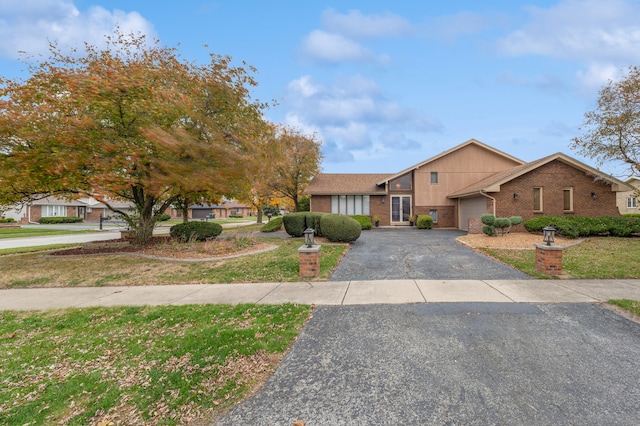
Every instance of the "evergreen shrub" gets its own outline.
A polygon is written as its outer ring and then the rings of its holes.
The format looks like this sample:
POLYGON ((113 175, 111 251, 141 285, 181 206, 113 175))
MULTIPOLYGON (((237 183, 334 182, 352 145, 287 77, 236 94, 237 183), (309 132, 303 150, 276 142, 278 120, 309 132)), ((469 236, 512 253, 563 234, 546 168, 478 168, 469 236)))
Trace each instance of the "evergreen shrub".
POLYGON ((418 229, 432 229, 433 223, 433 218, 429 215, 418 215, 416 221, 416 225, 418 229))
POLYGON ((221 234, 222 230, 222 225, 213 222, 193 221, 188 222, 175 225, 170 228, 170 236, 183 242, 196 241, 201 241, 214 238, 221 234))
POLYGON ((321 217, 321 226, 323 234, 330 242, 346 242, 350 243, 355 241, 360 237, 362 229, 360 223, 356 220, 348 216, 339 214, 326 214, 321 217))

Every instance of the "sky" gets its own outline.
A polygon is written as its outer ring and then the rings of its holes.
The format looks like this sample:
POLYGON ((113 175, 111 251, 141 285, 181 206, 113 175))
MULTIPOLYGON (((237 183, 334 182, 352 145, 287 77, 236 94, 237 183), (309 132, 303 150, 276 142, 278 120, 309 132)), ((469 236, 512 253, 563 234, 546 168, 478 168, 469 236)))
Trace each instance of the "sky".
POLYGON ((0 11, 0 75, 9 78, 26 78, 19 51, 32 55, 47 55, 49 40, 70 48, 87 42, 101 47, 115 28, 149 35, 167 46, 176 47, 185 60, 205 63, 211 53, 232 56, 235 66, 244 62, 256 67, 259 86, 252 90, 254 98, 273 104, 264 114, 270 122, 292 126, 322 141, 323 173, 396 173, 473 138, 526 162, 561 152, 618 177, 625 177, 617 163, 596 164, 570 148, 572 138, 580 135, 585 113, 596 109, 598 92, 608 81, 618 79, 629 66, 640 64, 640 2, 636 0, 459 0, 443 1, 413 0, 311 1, 289 0, 201 0, 1 0, 0 11))

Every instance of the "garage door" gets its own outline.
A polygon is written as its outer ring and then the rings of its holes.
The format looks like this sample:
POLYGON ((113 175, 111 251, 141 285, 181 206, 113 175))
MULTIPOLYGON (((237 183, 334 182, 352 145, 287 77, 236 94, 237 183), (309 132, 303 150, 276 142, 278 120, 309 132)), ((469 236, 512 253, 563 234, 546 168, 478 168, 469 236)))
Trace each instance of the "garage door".
POLYGON ((212 213, 212 209, 208 208, 210 209, 192 209, 192 218, 195 219, 203 219, 207 218, 208 215, 212 213))
POLYGON ((479 218, 481 215, 486 213, 487 199, 481 196, 480 197, 461 199, 460 202, 460 220, 459 227, 460 229, 468 231, 468 222, 469 218, 479 218))

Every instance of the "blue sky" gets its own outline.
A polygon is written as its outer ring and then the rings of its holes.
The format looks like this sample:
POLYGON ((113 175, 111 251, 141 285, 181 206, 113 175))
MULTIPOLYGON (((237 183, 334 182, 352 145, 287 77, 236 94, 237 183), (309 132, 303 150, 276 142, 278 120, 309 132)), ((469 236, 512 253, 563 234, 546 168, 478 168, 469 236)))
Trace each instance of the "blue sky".
POLYGON ((584 113, 595 108, 598 91, 608 80, 617 78, 628 66, 640 64, 640 2, 633 0, 559 0, 448 1, 444 2, 394 0, 339 1, 261 0, 178 1, 160 0, 4 0, 0 5, 0 75, 13 78, 22 75, 16 52, 47 53, 47 40, 56 40, 62 45, 79 45, 85 41, 100 45, 115 25, 159 38, 164 45, 177 47, 185 60, 206 61, 210 52, 231 56, 237 65, 244 61, 258 68, 255 97, 263 101, 278 100, 278 105, 265 112, 273 123, 285 123, 317 136, 323 143, 323 172, 394 173, 473 138, 528 162, 560 151, 612 174, 620 172, 614 163, 598 165, 569 149, 571 138, 579 135, 584 113))

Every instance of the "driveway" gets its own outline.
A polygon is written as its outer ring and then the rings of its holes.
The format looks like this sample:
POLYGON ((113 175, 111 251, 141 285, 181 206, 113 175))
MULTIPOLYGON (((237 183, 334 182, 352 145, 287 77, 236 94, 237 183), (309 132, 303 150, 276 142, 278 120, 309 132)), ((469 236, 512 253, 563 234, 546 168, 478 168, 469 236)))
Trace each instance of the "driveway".
POLYGON ((516 280, 531 279, 528 275, 484 256, 455 241, 458 236, 466 235, 466 231, 448 230, 419 230, 415 228, 404 228, 400 229, 378 229, 362 232, 361 236, 352 246, 331 277, 331 281, 375 280, 396 279, 447 279, 452 280, 475 279, 512 279, 516 280))
POLYGON ((480 303, 385 305, 318 307, 296 342, 274 374, 255 395, 234 408, 214 425, 292 425, 298 418, 308 425, 584 425, 635 425, 640 417, 640 325, 597 305, 585 304, 557 304, 547 305, 480 303))

